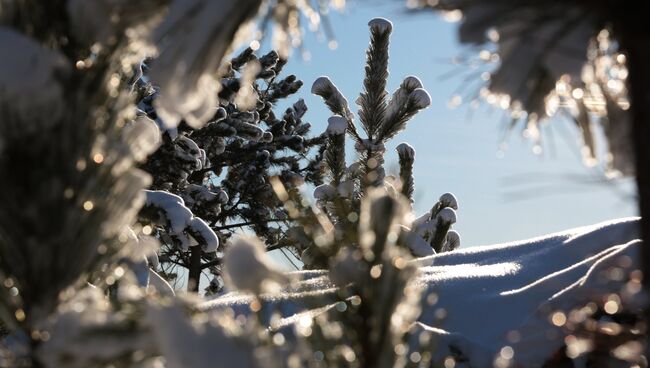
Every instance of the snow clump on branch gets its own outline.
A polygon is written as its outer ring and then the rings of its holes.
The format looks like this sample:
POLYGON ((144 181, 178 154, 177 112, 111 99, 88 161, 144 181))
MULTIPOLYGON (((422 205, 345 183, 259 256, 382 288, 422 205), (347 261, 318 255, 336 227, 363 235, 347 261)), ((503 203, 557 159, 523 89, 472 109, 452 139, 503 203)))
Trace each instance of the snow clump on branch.
POLYGON ((411 100, 417 108, 423 109, 427 107, 431 104, 431 97, 427 91, 422 88, 416 88, 409 96, 411 100))
POLYGON ((169 225, 170 233, 179 239, 184 250, 188 250, 189 246, 198 245, 190 241, 187 237, 188 235, 200 242, 202 247, 205 252, 214 252, 218 249, 219 243, 219 239, 212 229, 202 219, 193 216, 192 212, 186 207, 182 198, 178 196, 165 191, 157 191, 145 190, 146 199, 143 212, 147 212, 147 209, 151 209, 157 212, 158 218, 152 217, 159 222, 164 222, 169 225))
POLYGON ((6 28, 0 28, 0 54, 2 58, 3 66, 0 70, 0 101, 3 107, 5 119, 9 116, 14 116, 22 121, 33 123, 25 128, 31 131, 41 124, 52 124, 58 122, 63 115, 65 110, 62 81, 70 72, 63 55, 55 51, 43 47, 31 39, 13 30, 6 28))
POLYGON ((289 277, 276 265, 271 261, 266 252, 265 246, 256 238, 250 237, 238 237, 233 244, 229 246, 224 255, 224 276, 228 285, 238 290, 249 291, 257 295, 263 292, 271 292, 280 290, 281 286, 286 284, 290 281, 289 277))
POLYGON ((330 135, 337 135, 344 134, 347 128, 347 120, 340 116, 335 116, 329 117, 328 122, 327 133, 330 135))
POLYGON ((396 148, 398 155, 406 157, 411 159, 412 161, 415 157, 415 150, 412 146, 407 143, 400 143, 396 148))

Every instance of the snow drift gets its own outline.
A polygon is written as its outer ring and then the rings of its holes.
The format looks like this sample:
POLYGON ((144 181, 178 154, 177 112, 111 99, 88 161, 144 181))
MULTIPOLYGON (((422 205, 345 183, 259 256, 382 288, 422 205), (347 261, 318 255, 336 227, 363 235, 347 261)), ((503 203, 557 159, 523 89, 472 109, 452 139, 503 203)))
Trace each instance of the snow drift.
MULTIPOLYGON (((550 315, 568 316, 573 308, 580 307, 591 301, 601 304, 611 293, 620 295, 618 310, 634 310, 639 307, 639 298, 626 286, 630 273, 638 268, 639 237, 638 218, 625 218, 570 230, 524 241, 497 245, 473 247, 413 260, 419 267, 418 282, 425 287, 424 297, 427 301, 415 329, 425 330, 437 337, 436 357, 441 360, 449 356, 456 357, 456 366, 492 367, 502 348, 508 346, 515 352, 513 358, 517 365, 528 367, 542 366, 564 343, 565 332, 562 328, 563 323, 553 323, 550 315), (612 270, 617 270, 616 274, 623 277, 610 277, 612 270)), ((290 277, 301 280, 279 293, 267 294, 262 297, 275 304, 281 312, 284 326, 291 326, 303 314, 316 315, 329 307, 307 309, 318 297, 336 290, 323 271, 293 272, 290 277)), ((233 292, 204 303, 199 307, 205 310, 219 310, 230 306, 238 313, 248 313, 252 296, 233 292)))

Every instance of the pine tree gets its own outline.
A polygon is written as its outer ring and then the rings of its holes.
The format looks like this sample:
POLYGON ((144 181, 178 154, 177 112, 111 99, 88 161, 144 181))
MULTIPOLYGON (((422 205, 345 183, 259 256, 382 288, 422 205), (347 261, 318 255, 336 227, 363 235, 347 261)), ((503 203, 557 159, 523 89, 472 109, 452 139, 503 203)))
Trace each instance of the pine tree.
MULTIPOLYGON (((387 102, 384 90, 387 76, 388 38, 393 24, 382 18, 370 20, 371 42, 368 50, 364 90, 358 100, 365 139, 357 130, 346 100, 328 77, 320 77, 313 83, 312 92, 322 97, 328 107, 335 115, 328 119, 327 144, 324 154, 325 183, 313 190, 317 205, 311 206, 295 188, 286 188, 277 177, 272 179, 273 188, 289 214, 300 225, 291 229, 291 238, 301 249, 305 268, 325 269, 331 284, 320 285, 324 289, 334 288, 335 292, 318 292, 302 301, 314 308, 324 305, 331 306, 316 313, 303 315, 295 326, 298 337, 306 342, 306 352, 296 354, 304 357, 304 366, 384 367, 407 366, 412 363, 431 364, 433 343, 428 333, 419 330, 415 324, 424 300, 428 299, 414 282, 415 264, 407 261, 417 257, 455 249, 461 241, 457 233, 449 230, 456 219, 455 210, 458 206, 455 196, 445 193, 429 212, 414 221, 409 221, 413 191, 413 167, 416 152, 407 144, 399 144, 400 179, 391 179, 383 174, 384 144, 404 128, 407 121, 431 102, 417 77, 408 77, 387 102), (348 133, 356 143, 357 161, 348 167, 345 158, 345 138, 348 133)), ((255 314, 274 331, 272 313, 268 297, 263 295, 270 284, 292 282, 279 276, 263 259, 261 248, 255 241, 245 240, 232 247, 226 254, 227 274, 231 286, 254 293, 255 314), (260 266, 247 268, 262 270, 255 273, 241 273, 241 267, 230 269, 233 264, 254 263, 260 266)))
MULTIPOLYGON (((11 333, 10 356, 2 345, 0 366, 69 366, 204 366, 217 356, 220 364, 250 366, 260 361, 288 363, 285 350, 279 349, 266 327, 228 313, 215 317, 199 311, 193 301, 149 290, 135 269, 154 242, 151 233, 176 245, 213 252, 221 242, 210 221, 224 213, 235 196, 242 196, 242 203, 255 203, 248 209, 237 209, 230 218, 243 217, 272 244, 286 245, 274 237, 268 212, 253 212, 262 199, 283 204, 282 216, 308 222, 295 214, 302 202, 291 204, 283 197, 275 198, 270 190, 284 188, 297 194, 296 182, 321 180, 318 163, 301 158, 307 148, 317 145, 326 138, 303 139, 309 128, 303 121, 304 104, 296 103, 279 119, 269 106, 300 87, 294 77, 276 81, 267 73, 279 64, 274 53, 258 59, 260 68, 219 72, 220 61, 238 26, 257 10, 258 2, 173 1, 169 10, 162 1, 150 0, 143 3, 72 0, 68 2, 3 2, 0 8, 0 46, 8 72, 0 72, 0 106, 1 120, 0 173, 0 193, 4 207, 0 213, 0 317, 11 333), (151 40, 158 44, 160 55, 150 62, 152 69, 142 71, 139 62, 152 49, 151 40), (149 191, 142 190, 153 180, 136 166, 162 171, 149 191), (222 93, 204 96, 197 88, 222 84, 222 93), (156 89, 139 79, 140 71, 161 86, 155 97, 156 89), (264 90, 251 81, 270 78, 264 90), (163 148, 149 161, 142 163, 161 143, 163 148), (224 181, 209 183, 219 177, 220 169, 227 169, 224 181), (135 110, 136 96, 143 100, 142 111, 135 110), (215 99, 223 99, 222 109, 213 110, 215 99), (163 161, 167 160, 174 169, 165 171, 163 161), (259 104, 250 94, 262 96, 259 104), (286 147, 296 154, 282 154, 286 147), (133 225, 139 215, 142 225, 133 225)), ((372 264, 394 269, 406 269, 392 255, 408 254, 391 246, 400 239, 389 235, 384 225, 399 224, 405 206, 396 199, 368 194, 360 211, 364 231, 384 231, 373 245, 366 240, 359 243, 379 255, 390 254, 372 264), (375 216, 367 222, 364 214, 372 212, 373 202, 396 216, 375 216)), ((399 294, 394 294, 384 312, 363 312, 362 318, 375 315, 383 320, 371 331, 384 331, 392 320, 384 318, 401 306, 399 294)), ((261 287, 268 280, 284 283, 285 279, 259 261, 254 270, 261 287)), ((382 334, 380 340, 365 334, 366 354, 392 342, 392 334, 382 334)), ((410 274, 395 272, 383 280, 395 281, 395 290, 402 290, 410 274)), ((257 254, 244 252, 244 265, 255 264, 257 254)), ((362 297, 373 298, 372 290, 362 297)), ((237 272, 248 273, 240 265, 237 272)))
MULTIPOLYGON (((228 70, 221 81, 222 89, 219 93, 220 106, 205 126, 195 129, 183 123, 177 128, 164 130, 162 146, 142 166, 153 178, 152 190, 166 191, 177 196, 170 200, 183 206, 187 219, 183 223, 191 221, 207 226, 210 238, 215 237, 224 245, 234 232, 249 229, 266 241, 268 250, 286 247, 285 233, 290 220, 271 190, 268 178, 272 175, 279 177, 285 186, 294 187, 307 183, 319 185, 321 180, 320 158, 324 136, 309 137, 310 125, 302 120, 308 108, 302 99, 296 102, 279 117, 272 110, 277 103, 298 91, 303 83, 292 75, 285 78, 279 76, 286 62, 275 51, 258 58, 251 48, 247 48, 225 66, 228 70), (315 150, 317 154, 309 156, 315 150)), ((188 289, 198 291, 198 282, 203 271, 208 270, 214 276, 209 288, 213 292, 221 286, 220 277, 221 260, 214 247, 189 227, 174 227, 172 213, 158 211, 147 217, 148 207, 156 207, 156 202, 147 202, 141 215, 143 225, 156 223, 152 230, 162 244, 160 259, 162 272, 169 276, 178 267, 188 269, 188 289)), ((164 125, 153 107, 158 91, 151 83, 140 80, 137 90, 142 97, 140 107, 146 115, 164 125)), ((148 191, 148 197, 163 195, 148 191)))
MULTIPOLYGON (((388 76, 389 38, 393 24, 382 18, 375 18, 369 22, 371 40, 367 51, 363 91, 356 101, 359 107, 359 118, 364 136, 358 131, 346 99, 328 77, 320 77, 313 84, 311 92, 321 97, 334 116, 328 119, 327 138, 327 147, 324 154, 325 174, 328 181, 315 189, 314 196, 323 212, 335 227, 338 240, 350 241, 346 234, 354 233, 359 219, 361 200, 370 188, 382 188, 389 193, 404 195, 409 202, 413 200, 414 187, 412 171, 416 153, 410 145, 402 144, 397 147, 400 167, 399 180, 386 176, 383 167, 386 143, 406 127, 407 122, 419 111, 429 106, 431 102, 430 97, 417 77, 407 76, 389 99, 385 87, 388 76), (358 159, 348 167, 345 160, 345 138, 347 134, 353 139, 358 159)), ((413 233, 420 234, 407 237, 415 255, 423 256, 433 251, 439 252, 447 248, 447 233, 455 220, 456 200, 444 202, 440 199, 435 208, 414 224, 413 233), (423 247, 423 237, 430 243, 423 247), (427 234, 425 227, 433 227, 427 234)), ((299 228, 293 228, 293 238, 302 243, 302 260, 308 268, 326 268, 330 258, 338 252, 341 242, 337 242, 331 247, 324 247, 315 243, 303 242, 307 235, 299 228)))
MULTIPOLYGON (((0 7, 0 52, 3 56, 0 77, 0 195, 3 203, 0 218, 0 319, 17 339, 13 356, 2 355, 0 365, 41 367, 43 362, 37 355, 38 348, 50 338, 50 326, 63 304, 90 288, 88 282, 105 289, 127 273, 119 261, 143 255, 132 240, 130 229, 144 200, 142 191, 150 182, 148 175, 134 167, 157 147, 158 129, 148 118, 136 116, 133 96, 129 83, 134 77, 134 67, 147 53, 161 51, 159 73, 171 75, 174 67, 184 67, 187 95, 195 91, 199 75, 203 81, 218 73, 212 62, 220 62, 236 30, 257 10, 258 2, 194 2, 194 19, 212 17, 211 27, 219 26, 219 38, 197 38, 197 30, 183 18, 171 20, 167 1, 147 0, 136 3, 125 1, 26 1, 2 1, 0 7), (201 53, 180 62, 169 49, 187 46, 190 38, 201 53), (174 24, 184 31, 183 37, 172 39, 155 32, 161 21, 174 24), (228 22, 213 19, 216 13, 228 22)), ((201 28, 201 35, 213 33, 201 28)), ((180 116, 186 113, 172 107, 180 116)), ((81 308, 93 307, 82 302, 81 308)))

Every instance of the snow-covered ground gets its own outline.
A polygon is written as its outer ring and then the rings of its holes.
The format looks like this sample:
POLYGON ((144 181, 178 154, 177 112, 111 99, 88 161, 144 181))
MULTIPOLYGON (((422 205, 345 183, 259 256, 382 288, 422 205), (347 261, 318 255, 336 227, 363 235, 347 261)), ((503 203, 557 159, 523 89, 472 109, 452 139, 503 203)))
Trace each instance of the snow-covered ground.
MULTIPOLYGON (((593 301, 602 305, 612 293, 620 294, 620 299, 614 299, 617 310, 634 309, 639 300, 626 285, 630 273, 638 268, 639 237, 638 218, 625 218, 566 231, 520 242, 468 248, 413 260, 419 265, 418 281, 426 287, 427 292, 423 294, 429 302, 423 311, 416 328, 430 331, 439 338, 435 355, 441 358, 452 355, 464 357, 472 367, 492 367, 503 348, 521 366, 532 367, 540 366, 564 344, 565 333, 563 326, 571 311, 593 301)), ((306 271, 292 274, 302 280, 282 293, 267 294, 265 298, 278 304, 287 325, 293 323, 299 313, 319 313, 323 309, 306 311, 304 306, 318 300, 318 296, 336 291, 323 272, 306 271)), ((204 310, 217 310, 228 306, 240 311, 247 311, 252 297, 239 293, 229 293, 201 305, 204 310)))

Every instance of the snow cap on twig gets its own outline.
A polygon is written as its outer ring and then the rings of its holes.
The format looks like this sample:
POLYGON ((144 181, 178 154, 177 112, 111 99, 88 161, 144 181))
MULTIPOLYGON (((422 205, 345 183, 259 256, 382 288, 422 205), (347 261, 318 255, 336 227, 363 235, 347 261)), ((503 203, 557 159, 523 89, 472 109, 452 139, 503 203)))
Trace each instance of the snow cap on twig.
POLYGON ((427 91, 422 88, 416 88, 409 96, 412 101, 414 105, 421 109, 423 109, 427 107, 431 104, 431 97, 427 91))
POLYGON ((437 220, 442 223, 448 224, 452 224, 456 222, 456 214, 454 210, 451 208, 447 207, 440 210, 440 211, 437 216, 437 220))
POLYGON ((341 116, 335 115, 328 118, 328 126, 326 132, 330 135, 337 135, 344 134, 347 128, 347 120, 341 116))
POLYGON ((449 230, 446 237, 446 242, 444 246, 442 251, 445 252, 452 251, 460 247, 461 243, 461 238, 458 232, 454 230, 449 230))
POLYGON ((400 143, 396 148, 397 151, 399 156, 403 156, 412 160, 415 158, 415 150, 412 146, 407 143, 400 143))
POLYGON ((325 200, 330 199, 335 197, 336 193, 336 189, 332 186, 329 184, 323 184, 316 187, 313 194, 315 199, 320 200, 325 200))
POLYGON ((442 207, 449 207, 455 210, 459 209, 458 208, 458 202, 455 196, 451 193, 443 193, 439 198, 439 202, 441 203, 442 207))
POLYGON ((369 21, 368 26, 370 27, 371 31, 376 31, 382 33, 388 32, 388 33, 392 32, 392 26, 393 28, 392 22, 384 18, 378 17, 369 21))
POLYGON ((314 81, 312 85, 311 92, 312 94, 321 95, 324 93, 326 93, 331 90, 336 88, 330 79, 326 76, 321 76, 314 81))
POLYGON ((269 292, 278 291, 283 284, 289 282, 289 277, 282 272, 271 260, 267 255, 265 247, 260 240, 254 237, 242 237, 236 239, 233 243, 226 251, 224 257, 224 275, 226 283, 238 290, 248 291, 258 295, 263 292, 269 292))
POLYGON ((415 76, 407 76, 403 81, 401 84, 401 87, 409 91, 412 91, 418 88, 423 88, 423 84, 421 83, 420 79, 415 76))

